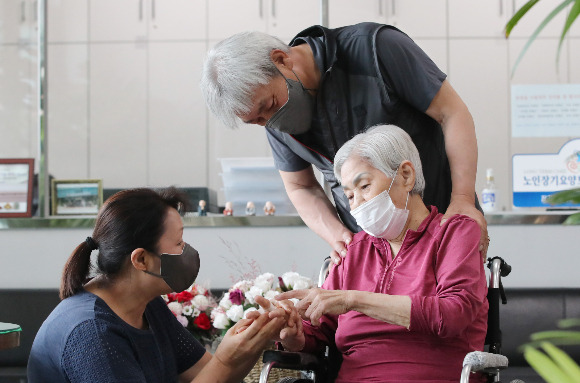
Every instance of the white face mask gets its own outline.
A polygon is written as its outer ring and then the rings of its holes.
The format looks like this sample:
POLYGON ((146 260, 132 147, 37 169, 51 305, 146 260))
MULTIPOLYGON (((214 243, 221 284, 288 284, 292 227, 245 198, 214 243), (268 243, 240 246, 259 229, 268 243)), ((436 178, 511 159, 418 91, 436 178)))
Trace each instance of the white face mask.
POLYGON ((410 211, 406 209, 408 200, 409 192, 408 194, 405 209, 396 208, 390 197, 389 192, 394 181, 394 176, 390 187, 370 200, 351 211, 351 215, 355 218, 358 225, 366 232, 372 236, 389 240, 396 238, 400 235, 406 223, 410 211))

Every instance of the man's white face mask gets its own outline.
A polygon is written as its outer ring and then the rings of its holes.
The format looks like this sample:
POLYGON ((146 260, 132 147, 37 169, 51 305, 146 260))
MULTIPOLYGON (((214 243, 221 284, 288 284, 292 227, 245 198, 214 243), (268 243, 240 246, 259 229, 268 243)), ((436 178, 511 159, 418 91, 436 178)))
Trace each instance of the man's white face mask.
POLYGON ((396 174, 390 185, 389 189, 384 191, 362 205, 351 211, 351 215, 356 219, 357 225, 370 235, 376 237, 391 240, 397 238, 401 233, 408 219, 409 211, 406 209, 409 195, 408 192, 406 204, 404 209, 400 209, 395 206, 390 197, 389 193, 395 178, 396 174))

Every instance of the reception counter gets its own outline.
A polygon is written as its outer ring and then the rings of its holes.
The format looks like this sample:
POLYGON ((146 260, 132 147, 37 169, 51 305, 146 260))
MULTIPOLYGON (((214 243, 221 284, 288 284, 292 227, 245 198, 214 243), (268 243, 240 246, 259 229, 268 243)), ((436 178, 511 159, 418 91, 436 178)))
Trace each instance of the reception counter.
MULTIPOLYGON (((235 217, 213 216, 201 217, 185 216, 184 239, 201 252, 201 270, 197 280, 213 288, 227 288, 236 280, 261 272, 270 272, 277 274, 292 270, 315 278, 322 261, 330 252, 330 247, 306 226, 298 216, 277 216, 235 217)), ((513 273, 503 282, 510 287, 580 287, 580 251, 578 247, 580 236, 580 226, 561 225, 569 212, 506 212, 487 216, 491 241, 488 256, 503 256, 513 267, 513 273)), ((62 268, 73 249, 93 232, 94 217, 52 217, 54 218, 0 219, 0 240, 1 246, 0 288, 55 288, 59 286, 62 268)))

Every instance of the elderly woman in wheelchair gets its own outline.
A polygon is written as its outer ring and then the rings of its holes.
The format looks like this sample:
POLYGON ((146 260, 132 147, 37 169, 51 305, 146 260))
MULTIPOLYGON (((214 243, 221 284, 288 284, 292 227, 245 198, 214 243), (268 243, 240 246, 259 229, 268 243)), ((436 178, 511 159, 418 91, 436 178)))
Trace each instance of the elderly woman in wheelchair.
MULTIPOLYGON (((381 125, 356 136, 344 145, 335 156, 335 173, 350 203, 351 211, 362 231, 355 235, 348 248, 348 254, 341 264, 333 268, 321 289, 295 290, 277 296, 287 310, 299 313, 304 322, 291 320, 276 339, 289 351, 315 352, 329 345, 335 345, 342 355, 343 360, 336 382, 373 381, 437 382, 458 381, 466 353, 476 350, 483 350, 486 331, 488 306, 485 274, 479 250, 480 229, 477 223, 467 216, 456 215, 443 222, 441 213, 433 206, 426 206, 421 199, 425 184, 418 152, 409 135, 398 127, 381 125), (295 307, 284 300, 299 298, 295 307)), ((271 303, 263 299, 259 303, 265 307, 271 303)))

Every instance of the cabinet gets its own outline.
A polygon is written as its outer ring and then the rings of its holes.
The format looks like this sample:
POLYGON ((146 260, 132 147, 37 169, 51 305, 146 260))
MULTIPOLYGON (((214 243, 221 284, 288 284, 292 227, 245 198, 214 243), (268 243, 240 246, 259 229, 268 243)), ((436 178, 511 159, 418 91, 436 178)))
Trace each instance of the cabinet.
POLYGON ((147 184, 159 187, 168 185, 201 187, 208 185, 208 136, 205 104, 199 89, 200 76, 206 47, 204 42, 177 42, 173 43, 149 43, 148 80, 148 144, 149 150, 147 167, 149 171, 147 184))
POLYGON ((37 157, 38 148, 37 115, 37 36, 37 12, 34 1, 28 0, 21 1, 0 1, 0 85, 0 132, 2 136, 0 143, 0 152, 3 157, 37 157))
POLYGON ((246 0, 242 2, 238 0, 213 0, 208 2, 209 40, 218 41, 240 32, 247 31, 261 31, 278 37, 286 42, 302 30, 312 25, 320 24, 320 5, 318 0, 295 0, 290 2, 281 0, 246 0))
POLYGON ((88 48, 87 44, 78 43, 72 44, 49 44, 47 55, 48 83, 48 125, 47 132, 49 173, 58 179, 89 179, 89 164, 88 114, 89 108, 88 92, 89 86, 88 73, 89 67, 88 48))
POLYGON ((400 29, 414 39, 422 38, 425 39, 439 39, 447 37, 447 0, 386 0, 386 22, 400 29), (418 14, 423 15, 429 15, 429 17, 418 17, 418 14))
POLYGON ((450 38, 459 37, 475 37, 504 38, 505 25, 513 13, 511 3, 513 2, 506 0, 481 1, 479 0, 448 0, 449 23, 448 25, 450 38))
POLYGON ((334 28, 364 22, 370 22, 385 23, 387 19, 387 0, 360 0, 356 1, 348 0, 333 0, 329 2, 329 27, 334 28))

